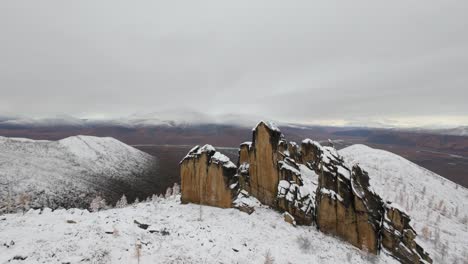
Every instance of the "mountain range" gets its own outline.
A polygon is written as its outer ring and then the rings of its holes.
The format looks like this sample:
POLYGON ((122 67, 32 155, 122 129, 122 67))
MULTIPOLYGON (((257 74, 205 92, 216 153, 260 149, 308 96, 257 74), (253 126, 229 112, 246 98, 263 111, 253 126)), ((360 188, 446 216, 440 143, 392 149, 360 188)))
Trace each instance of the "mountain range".
POLYGON ((0 137, 0 212, 15 211, 22 203, 21 199, 28 199, 29 207, 36 208, 48 207, 55 209, 61 207, 67 208, 76 207, 87 208, 93 198, 99 195, 106 199, 109 203, 114 204, 124 193, 133 201, 137 196, 141 199, 161 190, 156 187, 160 185, 158 175, 158 162, 156 158, 146 153, 129 146, 113 138, 100 138, 88 136, 74 136, 57 141, 33 140, 21 138, 10 138, 0 137))

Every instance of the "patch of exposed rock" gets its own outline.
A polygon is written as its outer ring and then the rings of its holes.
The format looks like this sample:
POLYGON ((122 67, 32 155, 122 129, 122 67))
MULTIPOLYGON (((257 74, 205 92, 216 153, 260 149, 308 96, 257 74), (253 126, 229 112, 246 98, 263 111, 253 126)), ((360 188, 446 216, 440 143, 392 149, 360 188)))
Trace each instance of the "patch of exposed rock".
POLYGON ((222 207, 236 207, 251 214, 252 209, 247 203, 241 203, 247 197, 252 196, 262 203, 284 213, 286 222, 302 225, 315 225, 323 232, 337 236, 359 248, 377 254, 383 250, 403 263, 432 263, 431 257, 415 242, 416 234, 409 224, 409 216, 389 203, 384 203, 379 195, 374 192, 369 184, 369 174, 357 165, 349 167, 332 146, 323 146, 319 143, 308 139, 304 140, 300 146, 294 142, 287 142, 278 128, 269 122, 260 122, 253 130, 252 141, 240 144, 238 163, 237 167, 226 157, 208 145, 201 148, 197 147, 191 150, 181 163, 182 195, 182 203, 190 202, 222 207))

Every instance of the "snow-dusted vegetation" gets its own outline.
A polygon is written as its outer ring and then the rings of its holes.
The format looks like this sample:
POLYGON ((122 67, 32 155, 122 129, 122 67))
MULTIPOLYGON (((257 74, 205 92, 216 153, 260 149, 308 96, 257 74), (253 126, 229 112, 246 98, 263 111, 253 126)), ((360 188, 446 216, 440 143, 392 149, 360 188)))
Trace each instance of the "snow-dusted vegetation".
POLYGON ((102 138, 87 136, 75 136, 57 141, 48 141, 0 137, 0 213, 37 208, 44 206, 53 208, 64 207, 84 207, 99 194, 110 200, 119 198, 123 193, 135 191, 150 194, 150 190, 146 190, 149 184, 154 184, 150 177, 154 171, 156 164, 154 157, 127 145, 113 138, 102 138))
POLYGON ((0 263, 163 263, 368 263, 371 259, 380 263, 397 263, 392 257, 384 255, 373 257, 340 240, 317 231, 314 226, 303 226, 295 227, 285 222, 281 214, 266 207, 257 207, 255 212, 250 215, 235 209, 223 209, 205 206, 201 211, 199 205, 190 204, 184 205, 180 204, 178 195, 166 198, 155 198, 150 202, 130 205, 124 208, 107 210, 91 213, 86 210, 75 209, 50 211, 31 210, 25 214, 8 214, 0 217, 0 263))

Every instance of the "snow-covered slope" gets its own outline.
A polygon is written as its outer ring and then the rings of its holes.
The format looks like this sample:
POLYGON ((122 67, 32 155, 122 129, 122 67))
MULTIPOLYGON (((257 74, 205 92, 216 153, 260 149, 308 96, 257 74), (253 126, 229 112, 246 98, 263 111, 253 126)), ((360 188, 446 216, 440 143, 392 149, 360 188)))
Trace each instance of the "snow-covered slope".
POLYGON ((468 222, 468 190, 395 154, 385 151, 371 148, 364 145, 354 145, 341 150, 340 154, 344 156, 346 161, 351 164, 359 163, 361 167, 369 172, 371 186, 383 199, 398 203, 412 218, 412 224, 419 235, 419 239, 424 249, 428 251, 436 263, 454 263, 468 260, 468 222))
POLYGON ((32 198, 32 207, 44 205, 52 207, 64 206, 62 207, 83 206, 98 193, 111 200, 117 199, 125 192, 140 192, 147 195, 151 194, 149 188, 154 181, 152 173, 156 167, 156 161, 152 156, 131 147, 113 138, 101 138, 86 136, 76 136, 57 141, 38 141, 27 139, 0 137, 0 212, 5 211, 7 207, 19 202, 18 197, 25 193, 32 198))
POLYGON ((121 209, 114 209, 92 213, 82 210, 60 210, 39 214, 39 210, 31 211, 24 215, 14 214, 0 216, 0 263, 131 263, 278 263, 371 263, 397 263, 394 259, 384 254, 375 258, 340 240, 317 231, 314 226, 294 227, 284 221, 281 214, 270 209, 257 207, 255 212, 250 215, 235 209, 223 209, 205 206, 200 210, 200 206, 191 204, 181 205, 178 198, 172 197, 148 203, 142 203, 121 209), (146 230, 138 227, 135 221, 150 225, 146 230), (136 248, 141 244, 140 258, 138 262, 136 248), (268 253, 275 262, 265 262, 268 253), (24 260, 11 260, 15 258, 24 260))

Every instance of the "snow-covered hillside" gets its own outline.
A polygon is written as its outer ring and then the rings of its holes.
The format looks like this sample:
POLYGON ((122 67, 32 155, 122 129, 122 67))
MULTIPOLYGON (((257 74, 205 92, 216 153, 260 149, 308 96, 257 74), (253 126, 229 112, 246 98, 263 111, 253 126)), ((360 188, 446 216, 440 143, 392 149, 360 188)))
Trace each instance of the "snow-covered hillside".
POLYGON ((139 192, 147 195, 151 195, 150 186, 156 181, 154 173, 156 166, 155 158, 112 138, 101 138, 86 136, 76 136, 57 141, 38 141, 27 139, 0 137, 0 213, 21 202, 20 197, 26 195, 28 199, 32 200, 30 206, 37 207, 44 205, 55 208, 60 206, 67 207, 82 206, 87 204, 92 197, 99 193, 109 199, 117 199, 125 192, 139 192))
POLYGON ((369 173, 371 187, 385 200, 396 202, 413 218, 411 223, 419 235, 419 239, 424 249, 428 251, 436 263, 468 263, 468 190, 395 154, 385 151, 371 148, 364 145, 354 145, 341 150, 340 154, 344 156, 346 161, 351 164, 357 163, 369 173))
POLYGON ((8 214, 0 217, 0 263, 130 263, 273 263, 368 263, 372 261, 379 263, 397 263, 392 257, 384 255, 373 257, 338 239, 321 233, 313 226, 294 227, 284 221, 281 214, 267 208, 257 207, 255 212, 250 215, 235 209, 224 209, 202 206, 200 219, 200 206, 192 204, 181 205, 177 196, 166 199, 158 199, 153 202, 136 204, 122 209, 114 209, 92 213, 85 210, 72 209, 68 210, 47 211, 40 214, 39 210, 29 212, 25 214, 8 214), (135 222, 150 225, 146 230, 138 226, 135 222), (275 262, 265 262, 268 257, 275 262), (141 244, 140 254, 136 252, 141 244))

